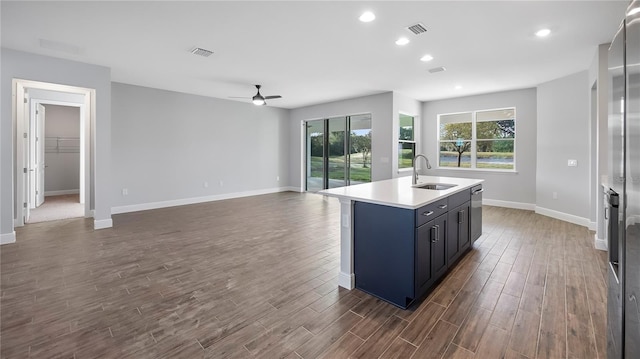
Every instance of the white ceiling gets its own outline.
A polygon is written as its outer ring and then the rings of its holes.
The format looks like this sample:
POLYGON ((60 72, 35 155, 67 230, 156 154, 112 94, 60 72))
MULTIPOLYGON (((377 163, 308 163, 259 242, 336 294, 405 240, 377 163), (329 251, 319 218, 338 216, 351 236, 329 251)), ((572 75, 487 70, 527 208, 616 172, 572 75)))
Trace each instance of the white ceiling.
POLYGON ((252 84, 263 84, 262 95, 283 95, 282 99, 268 101, 270 106, 292 108, 389 91, 394 91, 421 101, 529 87, 589 68, 598 44, 610 42, 622 19, 629 1, 339 1, 293 1, 105 2, 88 1, 68 2, 1 1, 2 47, 111 67, 112 81, 221 98, 232 96, 252 96, 255 92, 252 84), (429 32, 416 36, 404 28, 417 22, 425 24, 429 32), (195 56, 189 52, 195 46, 215 51, 209 58, 195 56), (376 18, 372 23, 361 23, 357 17, 366 10, 374 11, 376 18), (533 33, 544 26, 554 31, 548 38, 539 39, 533 33), (394 43, 399 36, 407 36, 412 42, 402 48, 394 43), (448 71, 430 74, 427 69, 444 65, 448 71), (426 53, 436 58, 428 64, 418 60, 426 53), (41 39, 49 45, 42 48, 41 39), (455 91, 456 84, 464 88, 455 91))

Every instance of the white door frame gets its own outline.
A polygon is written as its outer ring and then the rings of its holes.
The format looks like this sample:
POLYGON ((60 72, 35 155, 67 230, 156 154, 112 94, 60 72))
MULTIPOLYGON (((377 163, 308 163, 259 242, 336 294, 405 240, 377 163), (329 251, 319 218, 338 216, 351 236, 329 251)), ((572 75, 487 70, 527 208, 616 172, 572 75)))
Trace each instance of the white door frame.
POLYGON ((93 217, 91 209, 91 168, 92 161, 91 150, 93 143, 91 136, 91 124, 95 122, 96 113, 95 109, 96 99, 96 91, 93 89, 19 79, 12 79, 12 114, 15 131, 15 140, 14 147, 16 151, 14 158, 13 177, 15 181, 13 215, 15 227, 24 226, 24 207, 28 193, 28 173, 24 173, 24 168, 28 167, 27 157, 29 135, 25 139, 24 134, 29 132, 29 113, 25 113, 24 99, 27 89, 37 89, 83 95, 85 101, 80 107, 80 200, 84 202, 84 217, 93 217))

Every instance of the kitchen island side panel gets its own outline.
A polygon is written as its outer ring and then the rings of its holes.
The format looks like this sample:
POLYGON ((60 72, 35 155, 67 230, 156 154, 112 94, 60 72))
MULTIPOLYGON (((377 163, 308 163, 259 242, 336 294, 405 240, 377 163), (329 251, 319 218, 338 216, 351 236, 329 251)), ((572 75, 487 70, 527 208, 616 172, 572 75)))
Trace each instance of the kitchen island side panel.
POLYGON ((406 307, 409 302, 414 298, 414 275, 415 271, 414 256, 414 245, 415 218, 413 210, 355 201, 354 210, 354 268, 356 287, 371 294, 382 298, 402 307, 406 307))

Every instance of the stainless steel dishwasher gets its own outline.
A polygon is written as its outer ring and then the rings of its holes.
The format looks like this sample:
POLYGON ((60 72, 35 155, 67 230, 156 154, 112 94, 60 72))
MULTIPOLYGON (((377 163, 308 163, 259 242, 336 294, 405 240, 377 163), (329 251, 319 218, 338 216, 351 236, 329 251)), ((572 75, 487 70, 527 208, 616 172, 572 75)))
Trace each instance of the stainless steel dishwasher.
POLYGON ((477 185, 471 189, 471 218, 470 222, 471 228, 471 239, 472 243, 479 238, 482 234, 482 193, 484 190, 481 185, 477 185))

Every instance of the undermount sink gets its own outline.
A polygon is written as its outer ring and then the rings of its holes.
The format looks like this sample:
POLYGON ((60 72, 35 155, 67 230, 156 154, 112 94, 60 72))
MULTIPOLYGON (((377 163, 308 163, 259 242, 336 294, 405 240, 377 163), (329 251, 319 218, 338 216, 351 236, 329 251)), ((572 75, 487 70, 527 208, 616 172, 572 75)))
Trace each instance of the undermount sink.
POLYGON ((421 183, 423 184, 419 184, 412 186, 415 188, 421 189, 436 190, 444 190, 449 189, 458 185, 453 184, 437 183, 436 183, 421 183))

